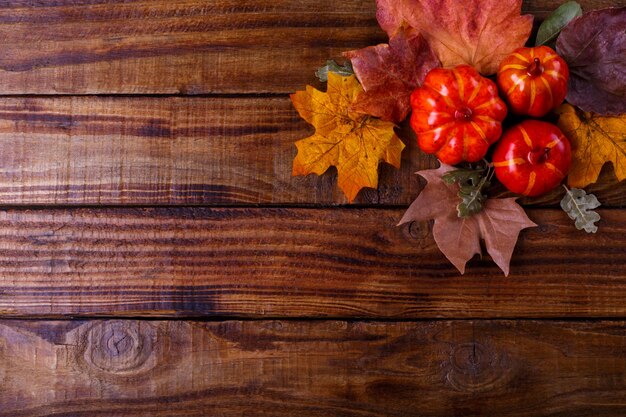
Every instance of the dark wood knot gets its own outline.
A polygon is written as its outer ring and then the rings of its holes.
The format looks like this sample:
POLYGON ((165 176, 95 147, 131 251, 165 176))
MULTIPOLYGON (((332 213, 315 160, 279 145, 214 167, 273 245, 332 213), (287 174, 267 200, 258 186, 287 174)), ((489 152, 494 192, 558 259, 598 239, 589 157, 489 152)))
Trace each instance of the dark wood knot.
POLYGON ((83 359, 90 368, 112 375, 130 376, 143 373, 153 368, 157 363, 153 348, 157 345, 157 329, 150 324, 145 322, 116 320, 100 322, 91 327, 87 333, 84 348, 83 359))
POLYGON ((412 239, 419 240, 424 240, 430 236, 430 228, 431 230, 430 222, 411 222, 408 226, 409 235, 412 239))
POLYGON ((471 342, 454 345, 450 351, 449 362, 445 364, 447 369, 446 378, 451 386, 460 391, 467 391, 474 392, 478 391, 491 390, 500 385, 505 384, 509 377, 510 371, 510 366, 506 353, 497 349, 492 346, 478 342, 471 342))

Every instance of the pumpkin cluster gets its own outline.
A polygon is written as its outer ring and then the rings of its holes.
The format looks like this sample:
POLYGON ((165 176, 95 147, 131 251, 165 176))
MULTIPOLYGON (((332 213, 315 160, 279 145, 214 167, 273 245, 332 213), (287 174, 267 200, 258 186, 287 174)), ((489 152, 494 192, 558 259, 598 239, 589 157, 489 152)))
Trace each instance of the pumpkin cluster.
POLYGON ((437 68, 430 71, 421 86, 414 90, 410 98, 412 112, 410 123, 417 136, 418 145, 424 152, 436 155, 441 162, 450 165, 456 165, 463 162, 473 163, 484 159, 493 144, 492 165, 500 182, 512 192, 528 196, 536 196, 546 193, 560 184, 567 174, 571 163, 570 143, 557 126, 545 121, 538 120, 561 105, 566 96, 569 73, 567 64, 554 50, 546 46, 519 48, 502 60, 497 71, 496 82, 482 76, 470 65, 459 65, 451 69, 437 68), (510 127, 503 133, 502 123, 509 113, 528 119, 510 127))
MULTIPOLYGON (((399 168, 405 144, 397 129, 408 117, 420 148, 441 160, 440 168, 417 171, 427 183, 401 219, 400 224, 433 220, 432 236, 444 255, 463 273, 467 262, 484 247, 504 273, 508 274, 511 256, 521 230, 534 225, 514 197, 492 198, 488 195, 494 176, 512 193, 534 197, 554 189, 567 177, 568 184, 560 205, 578 229, 595 234, 600 215, 592 210, 601 205, 595 196, 580 189, 596 181, 605 163, 611 162, 618 180, 626 179, 626 158, 624 154, 624 133, 626 129, 626 74, 623 39, 626 7, 612 7, 584 12, 576 1, 567 1, 552 12, 539 26, 534 40, 530 38, 533 31, 533 16, 522 13, 522 0, 376 0, 376 19, 390 41, 342 53, 342 61, 329 60, 315 73, 321 83, 327 83, 325 92, 310 85, 290 96, 299 115, 316 129, 314 134, 296 142, 297 153, 293 162, 293 176, 323 174, 335 166, 338 186, 352 203, 363 188, 378 188, 378 165, 385 162, 399 168)), ((370 197, 362 195, 362 200, 371 203, 370 197)))

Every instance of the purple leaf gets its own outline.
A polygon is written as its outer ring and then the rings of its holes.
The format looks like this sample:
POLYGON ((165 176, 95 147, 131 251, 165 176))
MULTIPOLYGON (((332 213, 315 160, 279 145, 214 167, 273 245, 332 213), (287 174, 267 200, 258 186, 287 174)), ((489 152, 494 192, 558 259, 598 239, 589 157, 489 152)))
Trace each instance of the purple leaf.
POLYGON ((591 11, 572 21, 561 31, 556 44, 557 51, 565 60, 569 66, 570 76, 566 100, 587 112, 593 112, 604 115, 626 113, 626 7, 620 7, 591 11))

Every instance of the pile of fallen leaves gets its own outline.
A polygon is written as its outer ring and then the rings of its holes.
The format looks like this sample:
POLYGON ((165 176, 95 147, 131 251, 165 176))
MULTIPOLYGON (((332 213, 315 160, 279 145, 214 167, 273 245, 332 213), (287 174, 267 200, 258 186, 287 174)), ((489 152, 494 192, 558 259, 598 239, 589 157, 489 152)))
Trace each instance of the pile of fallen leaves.
MULTIPOLYGON (((378 166, 381 160, 399 168, 404 144, 393 129, 406 120, 411 110, 410 96, 433 68, 470 64, 484 76, 494 76, 503 58, 529 42, 533 19, 531 15, 521 15, 521 0, 377 0, 377 21, 390 38, 388 43, 343 53, 346 63, 338 64, 332 60, 317 71, 317 77, 328 85, 325 93, 310 86, 290 96, 294 105, 302 118, 315 127, 314 135, 295 143, 298 151, 293 164, 293 175, 322 174, 332 166, 337 168, 338 185, 351 203, 363 187, 377 188, 378 184, 378 166)), ((535 45, 552 45, 569 66, 570 75, 566 102, 551 116, 572 144, 572 164, 561 206, 579 229, 594 233, 600 216, 592 210, 600 205, 596 197, 580 189, 596 181, 604 164, 611 161, 618 181, 626 178, 626 21, 626 7, 601 9, 584 13, 576 2, 571 1, 562 5, 540 26, 535 45)), ((418 172, 428 183, 399 223, 434 220, 433 237, 444 254, 463 274, 466 262, 481 251, 480 239, 484 240, 487 251, 506 275, 520 230, 535 225, 513 198, 489 198, 483 193, 485 181, 477 188, 472 183, 476 169, 492 170, 487 160, 486 165, 454 167, 443 164, 437 169, 418 172)))

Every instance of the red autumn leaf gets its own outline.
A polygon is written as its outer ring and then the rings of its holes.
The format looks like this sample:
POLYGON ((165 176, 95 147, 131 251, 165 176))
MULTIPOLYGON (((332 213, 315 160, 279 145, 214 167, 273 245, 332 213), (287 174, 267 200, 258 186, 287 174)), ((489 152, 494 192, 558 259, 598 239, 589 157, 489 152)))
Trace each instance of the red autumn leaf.
POLYGON ((566 99, 569 103, 577 106, 587 112, 593 112, 604 115, 615 115, 626 112, 626 7, 591 11, 572 21, 561 31, 556 44, 557 52, 566 60, 570 71, 569 88, 566 99))
POLYGON ((344 56, 351 60, 355 73, 365 91, 358 96, 352 108, 356 111, 372 115, 388 121, 400 122, 406 118, 410 109, 410 94, 416 87, 420 86, 427 73, 432 69, 441 65, 423 37, 418 33, 409 33, 401 31, 390 39, 389 44, 382 44, 344 53, 344 56))
POLYGON ((460 272, 464 273, 466 263, 476 254, 481 254, 480 239, 484 240, 488 253, 504 273, 508 277, 510 260, 520 231, 525 228, 536 226, 527 216, 524 210, 515 202, 515 198, 497 199, 488 199, 484 204, 482 211, 467 218, 458 217, 457 206, 460 200, 457 194, 459 190, 458 184, 446 184, 441 177, 447 172, 456 168, 443 164, 438 169, 418 171, 418 174, 427 180, 427 185, 403 216, 399 225, 415 221, 425 221, 434 219, 433 236, 440 250, 460 272))
POLYGON ((461 64, 468 64, 475 67, 481 74, 488 75, 496 73, 500 61, 514 50, 524 45, 531 32, 533 19, 531 15, 520 15, 523 0, 377 0, 377 18, 381 27, 392 37, 400 30, 409 27, 421 33, 426 39, 444 67, 451 67, 461 64))

